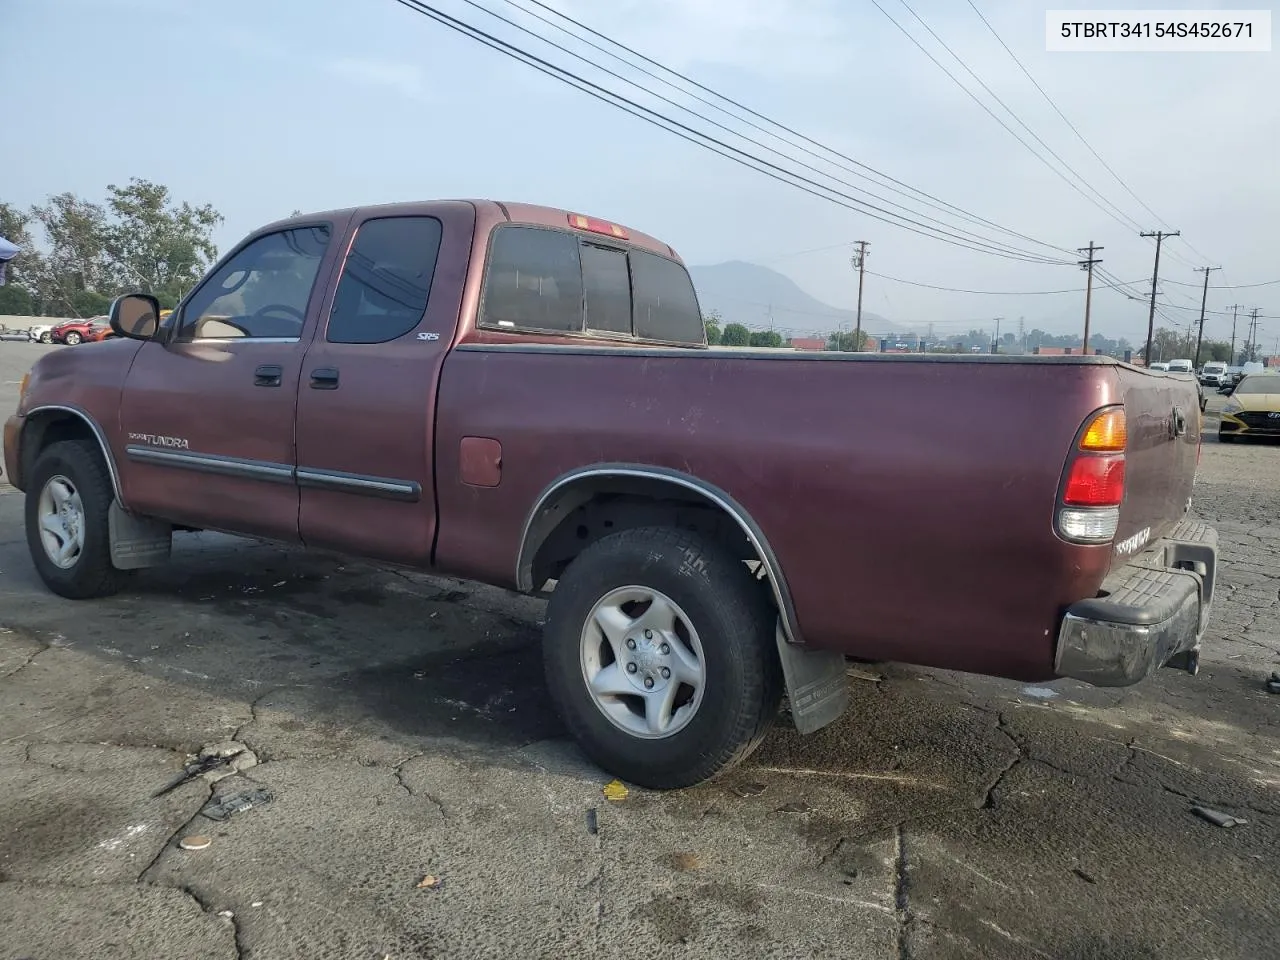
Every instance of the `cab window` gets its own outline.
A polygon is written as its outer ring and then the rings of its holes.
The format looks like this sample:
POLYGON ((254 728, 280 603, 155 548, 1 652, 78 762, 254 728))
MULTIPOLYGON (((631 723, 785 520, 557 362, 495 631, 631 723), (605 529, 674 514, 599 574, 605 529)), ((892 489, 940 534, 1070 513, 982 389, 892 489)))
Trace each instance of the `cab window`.
POLYGON ((498 328, 574 332, 583 330, 583 291, 582 272, 577 239, 570 233, 525 226, 502 226, 494 232, 489 255, 481 316, 481 324, 498 328))
POLYGON ((364 344, 385 343, 408 334, 421 323, 428 302, 442 234, 442 223, 434 217, 396 217, 370 220, 361 225, 345 262, 328 320, 326 340, 333 343, 364 344))
POLYGON ((218 269, 192 294, 183 306, 177 337, 181 340, 223 339, 294 339, 301 335, 313 286, 331 235, 327 226, 310 226, 272 233, 253 240, 218 269))
POLYGON ((479 319, 481 327, 516 330, 605 334, 615 337, 701 346, 705 343, 705 331, 693 285, 685 268, 673 260, 613 242, 600 242, 563 230, 521 225, 502 225, 493 232, 479 319))

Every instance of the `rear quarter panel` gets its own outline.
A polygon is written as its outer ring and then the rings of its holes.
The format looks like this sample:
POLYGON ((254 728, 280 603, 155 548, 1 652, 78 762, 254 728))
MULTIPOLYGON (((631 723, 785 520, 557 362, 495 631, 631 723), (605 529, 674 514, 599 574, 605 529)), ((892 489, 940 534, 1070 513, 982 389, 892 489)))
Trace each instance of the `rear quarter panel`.
POLYGON ((466 344, 445 360, 438 410, 437 476, 440 516, 436 565, 457 574, 512 587, 520 541, 528 513, 545 487, 574 468, 607 461, 664 466, 720 487, 747 509, 771 545, 789 582, 803 642, 870 658, 909 662, 1031 679, 1050 676, 1057 618, 1064 605, 1097 592, 1112 548, 1068 546, 1052 533, 1056 496, 1068 448, 1088 413, 1117 399, 1115 368, 1108 365, 795 354, 731 355, 724 352, 466 344), (459 482, 459 446, 464 435, 494 438, 502 444, 502 478, 497 488, 472 488, 459 482))

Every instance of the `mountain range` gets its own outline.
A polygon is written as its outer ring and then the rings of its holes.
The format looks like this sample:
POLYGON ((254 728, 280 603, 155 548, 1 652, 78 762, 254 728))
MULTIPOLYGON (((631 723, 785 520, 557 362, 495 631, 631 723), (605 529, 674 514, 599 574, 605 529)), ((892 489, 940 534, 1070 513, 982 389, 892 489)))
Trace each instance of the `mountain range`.
MULTIPOLYGON (((809 295, 788 277, 767 267, 741 261, 729 261, 721 264, 689 267, 689 271, 698 295, 703 314, 718 313, 725 323, 739 322, 752 329, 775 329, 787 336, 815 336, 825 338, 836 329, 852 331, 856 312, 834 307, 809 295)), ((901 327, 881 316, 863 309, 862 328, 871 334, 900 331, 901 327)))

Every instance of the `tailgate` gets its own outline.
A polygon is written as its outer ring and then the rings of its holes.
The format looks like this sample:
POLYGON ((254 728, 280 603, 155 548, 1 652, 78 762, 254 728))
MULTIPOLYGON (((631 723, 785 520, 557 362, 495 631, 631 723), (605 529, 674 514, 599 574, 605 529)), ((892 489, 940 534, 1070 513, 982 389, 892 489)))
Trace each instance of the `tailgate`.
POLYGON ((1142 551, 1146 545, 1165 535, 1189 510, 1199 453, 1202 423, 1196 379, 1191 375, 1150 372, 1128 366, 1117 366, 1121 398, 1125 407, 1128 436, 1125 470, 1125 490, 1115 542, 1115 560, 1120 561, 1142 551))

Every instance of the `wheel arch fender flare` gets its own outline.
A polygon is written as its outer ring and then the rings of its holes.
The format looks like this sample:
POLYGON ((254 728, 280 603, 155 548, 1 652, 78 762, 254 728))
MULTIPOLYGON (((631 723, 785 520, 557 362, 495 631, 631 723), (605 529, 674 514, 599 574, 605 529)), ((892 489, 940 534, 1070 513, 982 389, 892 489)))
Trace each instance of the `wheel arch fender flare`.
POLYGON ((79 420, 87 427, 97 443, 104 461, 107 467, 116 501, 124 508, 119 471, 104 431, 92 416, 80 407, 68 404, 45 404, 33 408, 26 413, 22 433, 22 450, 20 463, 26 464, 27 456, 25 448, 30 436, 29 432, 40 423, 57 415, 66 415, 79 420))
POLYGON ((529 592, 533 590, 532 565, 540 547, 555 525, 546 519, 555 516, 551 511, 567 506, 570 510, 591 498, 593 482, 612 479, 637 479, 660 482, 692 493, 733 520, 745 536, 764 567, 772 594, 780 615, 780 623, 785 639, 790 643, 802 643, 791 594, 779 561, 762 530, 746 509, 724 490, 713 484, 673 469, 642 464, 606 463, 575 469, 562 474, 545 487, 527 515, 522 531, 516 564, 515 581, 519 590, 529 592))

